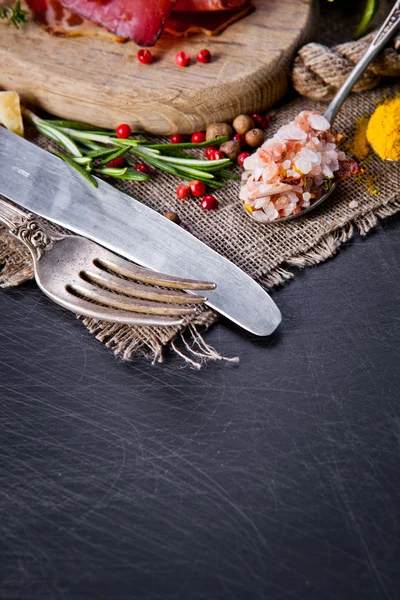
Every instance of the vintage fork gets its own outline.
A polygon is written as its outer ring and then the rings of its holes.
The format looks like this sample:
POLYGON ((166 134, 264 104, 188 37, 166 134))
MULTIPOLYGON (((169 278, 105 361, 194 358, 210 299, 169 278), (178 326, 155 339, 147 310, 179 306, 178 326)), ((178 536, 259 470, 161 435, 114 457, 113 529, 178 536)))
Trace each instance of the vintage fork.
POLYGON ((134 325, 159 326, 171 326, 182 325, 184 317, 193 314, 198 306, 208 299, 203 296, 187 292, 183 290, 210 290, 216 287, 213 283, 169 276, 137 266, 85 238, 73 235, 64 235, 54 231, 35 215, 29 213, 0 198, 0 219, 8 228, 11 234, 24 243, 31 253, 34 264, 35 279, 41 290, 56 303, 71 311, 80 315, 113 322, 134 325))

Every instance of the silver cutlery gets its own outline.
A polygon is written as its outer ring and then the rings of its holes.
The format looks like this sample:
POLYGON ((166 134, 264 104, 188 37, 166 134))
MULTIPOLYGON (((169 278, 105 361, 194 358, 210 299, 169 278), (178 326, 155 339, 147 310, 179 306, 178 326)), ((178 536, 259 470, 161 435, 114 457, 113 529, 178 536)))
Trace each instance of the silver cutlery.
POLYGON ((34 215, 26 212, 0 199, 0 219, 14 236, 26 245, 33 257, 35 278, 40 289, 56 303, 77 314, 107 321, 135 325, 160 326, 172 326, 181 325, 185 316, 193 314, 198 306, 206 301, 206 297, 185 292, 184 290, 211 290, 216 287, 213 283, 173 277, 139 267, 121 258, 112 252, 87 239, 72 235, 62 235, 49 227, 34 215))
POLYGON ((145 205, 102 180, 97 178, 98 188, 93 187, 78 173, 59 158, 1 127, 0 128, 0 194, 27 210, 94 241, 141 266, 176 277, 200 279, 215 282, 216 288, 207 292, 207 304, 242 327, 255 334, 262 336, 271 334, 281 322, 281 313, 266 291, 238 267, 179 226, 145 205))

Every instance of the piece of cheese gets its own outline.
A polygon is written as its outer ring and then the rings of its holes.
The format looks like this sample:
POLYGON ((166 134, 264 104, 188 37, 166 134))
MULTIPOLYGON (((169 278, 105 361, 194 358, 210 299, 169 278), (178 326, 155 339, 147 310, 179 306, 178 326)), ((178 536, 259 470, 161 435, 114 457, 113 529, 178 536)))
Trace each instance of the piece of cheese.
POLYGON ((24 130, 19 96, 17 92, 13 91, 0 91, 0 124, 3 124, 7 129, 23 137, 24 130))

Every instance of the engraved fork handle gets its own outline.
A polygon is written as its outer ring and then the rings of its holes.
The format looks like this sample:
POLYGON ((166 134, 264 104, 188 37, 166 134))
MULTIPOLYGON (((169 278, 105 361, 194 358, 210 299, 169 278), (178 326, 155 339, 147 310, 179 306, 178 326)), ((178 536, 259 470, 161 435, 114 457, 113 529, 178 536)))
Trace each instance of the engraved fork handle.
POLYGON ((356 65, 329 105, 325 113, 326 119, 332 124, 336 117, 343 103, 360 77, 378 53, 388 42, 394 34, 400 25, 400 0, 397 0, 391 12, 371 43, 367 51, 356 65))
POLYGON ((55 239, 40 220, 34 215, 23 210, 0 198, 0 222, 4 223, 9 230, 11 234, 25 244, 30 251, 34 260, 40 260, 44 253, 46 247, 52 245, 55 239))

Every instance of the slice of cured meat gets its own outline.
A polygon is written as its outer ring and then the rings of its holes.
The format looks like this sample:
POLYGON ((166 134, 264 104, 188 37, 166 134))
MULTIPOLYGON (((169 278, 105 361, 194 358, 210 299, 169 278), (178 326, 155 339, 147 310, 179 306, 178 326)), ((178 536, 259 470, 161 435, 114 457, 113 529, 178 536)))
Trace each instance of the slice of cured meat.
POLYGON ((154 44, 163 30, 164 25, 174 6, 176 0, 61 0, 61 4, 66 8, 79 15, 104 27, 119 37, 131 39, 141 46, 150 46, 154 44))
POLYGON ((33 14, 35 20, 41 23, 54 35, 59 35, 71 37, 76 36, 98 36, 110 39, 116 41, 124 41, 105 29, 85 19, 63 7, 58 0, 26 0, 33 14))
MULTIPOLYGON (((59 0, 26 0, 36 21, 42 23, 53 35, 76 36, 98 36, 121 42, 126 41, 127 38, 120 37, 71 11, 60 4, 59 0)), ((198 33, 203 33, 210 36, 219 34, 229 25, 242 18, 254 9, 251 4, 246 3, 237 10, 214 11, 205 11, 194 14, 193 12, 172 12, 165 25, 165 32, 172 35, 185 37, 198 33)))
POLYGON ((251 4, 247 4, 238 10, 211 12, 205 12, 193 14, 193 12, 173 12, 167 22, 164 29, 164 32, 175 36, 187 37, 195 34, 202 33, 209 36, 214 36, 218 35, 233 23, 241 19, 254 10, 254 8, 251 4))
POLYGON ((173 10, 180 11, 209 11, 230 10, 238 8, 245 4, 248 0, 178 0, 173 10))

